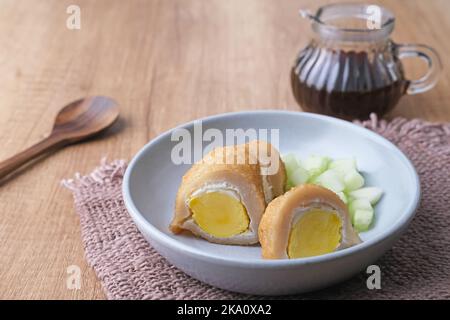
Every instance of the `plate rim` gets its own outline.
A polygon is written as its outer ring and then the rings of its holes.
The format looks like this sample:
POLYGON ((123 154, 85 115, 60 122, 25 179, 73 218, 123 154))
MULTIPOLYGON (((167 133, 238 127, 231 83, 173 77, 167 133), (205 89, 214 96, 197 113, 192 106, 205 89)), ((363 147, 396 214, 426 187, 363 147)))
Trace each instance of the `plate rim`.
POLYGON ((411 221, 414 217, 420 200, 421 193, 420 180, 416 170, 408 157, 394 144, 382 136, 368 129, 351 122, 327 116, 305 112, 271 109, 252 110, 222 113, 195 119, 187 122, 165 131, 148 142, 137 152, 127 166, 122 183, 122 195, 127 210, 138 229, 145 228, 146 233, 150 234, 153 240, 181 254, 190 256, 211 263, 236 267, 269 268, 277 267, 294 268, 303 265, 313 264, 340 259, 359 253, 405 231, 411 221), (240 260, 236 258, 213 256, 173 238, 161 231, 149 222, 140 212, 134 204, 129 188, 131 172, 139 160, 146 152, 153 145, 164 139, 175 130, 192 126, 197 122, 221 120, 241 115, 250 115, 252 114, 282 114, 324 120, 357 130, 382 144, 391 148, 407 166, 415 182, 415 191, 412 201, 398 221, 385 231, 355 246, 323 255, 304 258, 271 260, 258 259, 248 260, 240 260))

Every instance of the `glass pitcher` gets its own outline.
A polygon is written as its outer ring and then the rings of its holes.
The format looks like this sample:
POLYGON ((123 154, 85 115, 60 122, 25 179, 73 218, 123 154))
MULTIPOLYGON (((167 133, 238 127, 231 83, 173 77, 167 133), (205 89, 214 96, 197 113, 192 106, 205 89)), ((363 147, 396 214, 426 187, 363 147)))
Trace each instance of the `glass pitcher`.
POLYGON ((436 83, 442 67, 439 57, 435 50, 425 45, 409 44, 396 44, 389 37, 394 28, 395 17, 388 9, 379 6, 360 4, 333 4, 319 8, 315 15, 301 10, 303 16, 311 19, 314 36, 308 45, 299 53, 291 72, 291 84, 295 98, 303 110, 349 119, 367 119, 372 111, 380 117, 392 110, 403 94, 417 94, 431 89, 436 83), (406 57, 418 57, 424 59, 428 66, 428 72, 419 80, 405 80, 401 59, 406 57))

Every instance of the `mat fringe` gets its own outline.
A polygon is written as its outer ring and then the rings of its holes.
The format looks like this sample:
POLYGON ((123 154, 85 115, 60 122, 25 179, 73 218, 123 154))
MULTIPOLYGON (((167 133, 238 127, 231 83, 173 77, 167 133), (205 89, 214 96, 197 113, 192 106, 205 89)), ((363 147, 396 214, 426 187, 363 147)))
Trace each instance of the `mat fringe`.
POLYGON ((114 160, 108 163, 107 157, 103 157, 100 162, 99 166, 95 168, 93 172, 87 175, 82 176, 79 172, 75 173, 75 177, 70 179, 64 179, 61 181, 61 185, 72 191, 74 191, 82 187, 86 187, 93 183, 102 184, 108 183, 116 179, 121 179, 125 173, 127 166, 126 160, 120 159, 114 160))

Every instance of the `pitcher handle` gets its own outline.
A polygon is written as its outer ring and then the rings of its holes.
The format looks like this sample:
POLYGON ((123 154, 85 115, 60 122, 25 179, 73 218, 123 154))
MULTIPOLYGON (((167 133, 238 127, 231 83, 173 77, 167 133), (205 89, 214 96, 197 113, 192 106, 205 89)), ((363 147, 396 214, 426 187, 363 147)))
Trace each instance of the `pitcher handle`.
POLYGON ((421 44, 397 44, 398 56, 400 59, 404 58, 413 57, 418 57, 426 61, 428 66, 428 70, 425 75, 420 78, 416 80, 410 80, 409 86, 407 90, 407 94, 412 95, 425 92, 429 90, 435 86, 438 80, 440 74, 442 70, 442 65, 441 60, 437 52, 432 48, 428 46, 421 44))

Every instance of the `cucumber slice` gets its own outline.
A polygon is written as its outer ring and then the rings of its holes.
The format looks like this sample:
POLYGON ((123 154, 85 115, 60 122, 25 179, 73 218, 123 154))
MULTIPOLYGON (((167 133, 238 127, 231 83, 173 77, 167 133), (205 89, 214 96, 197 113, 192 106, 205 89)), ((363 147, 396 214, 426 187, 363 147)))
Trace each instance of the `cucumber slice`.
POLYGON ((313 183, 322 186, 331 190, 335 192, 336 193, 342 192, 344 190, 345 186, 340 178, 336 172, 332 170, 327 170, 320 175, 314 179, 313 183))
POLYGON ((324 156, 312 155, 305 159, 303 163, 303 167, 309 172, 310 176, 317 176, 321 174, 326 171, 331 160, 330 158, 324 156))
POLYGON ((364 188, 358 189, 350 192, 349 194, 352 198, 357 199, 366 199, 370 201, 371 205, 375 205, 379 200, 383 194, 383 190, 381 188, 375 187, 366 187, 364 188))
POLYGON ((290 177, 290 183, 291 181, 293 185, 296 186, 303 184, 307 182, 309 178, 309 174, 307 170, 300 166, 292 173, 292 174, 290 177))
POLYGON ((342 201, 346 204, 348 203, 348 201, 347 197, 344 192, 338 192, 337 194, 342 201))
POLYGON ((357 199, 350 202, 348 208, 349 208, 349 212, 352 219, 352 221, 356 210, 373 210, 372 205, 371 207, 370 201, 364 198, 360 199, 357 199))
POLYGON ((372 223, 374 215, 374 211, 371 207, 371 209, 358 209, 354 212, 353 219, 352 218, 353 225, 358 232, 360 232, 367 231, 372 223))
POLYGON ((345 173, 349 172, 353 170, 357 170, 357 167, 355 158, 349 158, 345 159, 338 159, 331 162, 329 166, 329 169, 334 169, 345 173))
POLYGON ((352 170, 344 175, 344 179, 345 190, 348 191, 352 191, 361 188, 364 184, 364 179, 362 175, 358 172, 356 170, 352 170))
POLYGON ((289 154, 282 156, 282 160, 285 166, 287 174, 289 176, 298 168, 299 164, 295 155, 293 154, 289 154))

